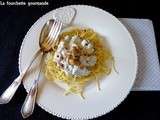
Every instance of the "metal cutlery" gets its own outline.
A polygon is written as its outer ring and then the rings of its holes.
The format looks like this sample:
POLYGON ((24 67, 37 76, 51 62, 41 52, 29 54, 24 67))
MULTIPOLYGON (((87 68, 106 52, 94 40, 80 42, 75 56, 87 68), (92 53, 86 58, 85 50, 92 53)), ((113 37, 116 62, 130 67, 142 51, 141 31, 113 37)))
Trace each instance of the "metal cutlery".
MULTIPOLYGON (((53 24, 51 28, 49 30, 49 32, 47 36, 46 36, 44 32, 41 34, 42 38, 44 38, 48 39, 49 42, 47 44, 43 44, 43 47, 40 43, 40 46, 43 52, 40 64, 41 67, 40 68, 37 79, 36 78, 25 100, 21 109, 21 113, 23 117, 23 118, 27 118, 28 117, 33 113, 36 99, 38 86, 39 77, 42 67, 42 62, 44 58, 44 54, 49 51, 51 50, 53 44, 57 42, 57 39, 59 34, 62 27, 62 23, 59 21, 56 23, 54 21, 50 21, 50 22, 54 22, 55 23, 47 23, 49 25, 48 28, 47 26, 46 24, 46 26, 47 28, 45 28, 43 28, 47 30, 50 26, 50 25, 50 24, 53 24), (42 37, 45 36, 47 37, 42 37)), ((41 38, 40 40, 42 40, 41 38)))
POLYGON ((52 20, 47 21, 43 27, 40 34, 39 43, 40 48, 33 57, 32 59, 26 68, 26 70, 25 68, 21 74, 20 72, 20 74, 12 83, 2 94, 0 97, 0 104, 6 104, 11 100, 14 95, 16 91, 20 85, 26 73, 29 69, 33 62, 37 57, 37 56, 41 54, 39 53, 44 53, 49 51, 50 49, 51 51, 52 45, 55 41, 55 38, 57 38, 62 26, 62 23, 58 20, 50 19, 52 20))

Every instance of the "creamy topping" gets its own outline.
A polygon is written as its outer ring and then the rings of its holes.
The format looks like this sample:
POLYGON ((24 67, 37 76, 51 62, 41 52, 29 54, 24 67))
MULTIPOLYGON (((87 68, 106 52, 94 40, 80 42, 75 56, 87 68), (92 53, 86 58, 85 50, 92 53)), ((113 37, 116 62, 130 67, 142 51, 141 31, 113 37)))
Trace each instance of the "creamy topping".
POLYGON ((54 55, 54 60, 57 64, 57 65, 61 67, 61 68, 66 74, 78 76, 85 76, 90 74, 90 67, 94 66, 96 63, 97 58, 96 57, 94 54, 94 48, 92 44, 87 40, 83 40, 81 39, 77 36, 76 35, 71 37, 67 35, 68 36, 65 36, 63 40, 59 43, 58 47, 54 55))

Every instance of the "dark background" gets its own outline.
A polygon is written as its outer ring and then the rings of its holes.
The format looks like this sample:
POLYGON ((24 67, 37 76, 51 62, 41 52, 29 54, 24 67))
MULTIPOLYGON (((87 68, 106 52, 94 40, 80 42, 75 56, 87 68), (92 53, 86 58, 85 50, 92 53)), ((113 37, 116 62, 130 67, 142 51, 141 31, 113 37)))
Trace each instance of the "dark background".
MULTIPOLYGON (((112 0, 54 0, 49 1, 50 6, 37 6, 33 7, 21 6, 11 6, 13 7, 5 6, 0 6, 0 94, 10 85, 13 79, 17 77, 19 73, 18 68, 18 56, 20 47, 23 39, 26 33, 34 22, 41 16, 47 12, 55 8, 62 6, 73 4, 86 4, 96 6, 101 8, 111 13, 117 17, 132 18, 145 18, 150 19, 153 21, 155 32, 158 51, 160 48, 160 7, 155 5, 157 4, 154 0, 150 1, 143 1, 141 4, 140 1, 133 0, 125 1, 118 3, 112 0)), ((97 120, 101 119, 106 120, 160 120, 160 91, 147 91, 143 92, 131 92, 125 100, 118 107, 108 114, 101 117, 97 118, 97 120)), ((26 93, 22 85, 21 85, 14 97, 10 103, 6 105, 0 105, 0 120, 18 120, 22 119, 20 112, 21 106, 25 98, 26 93)), ((36 105, 36 107, 33 115, 27 119, 32 120, 38 120, 61 119, 57 117, 51 115, 46 112, 36 105)))

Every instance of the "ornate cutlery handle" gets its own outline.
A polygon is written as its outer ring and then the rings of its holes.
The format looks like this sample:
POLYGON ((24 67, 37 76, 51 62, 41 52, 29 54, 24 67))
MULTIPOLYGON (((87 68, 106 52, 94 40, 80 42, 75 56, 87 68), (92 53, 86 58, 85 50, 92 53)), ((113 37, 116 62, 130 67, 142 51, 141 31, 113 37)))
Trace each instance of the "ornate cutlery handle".
POLYGON ((33 113, 36 99, 37 93, 37 88, 38 84, 36 83, 34 83, 34 84, 27 95, 27 96, 23 104, 21 109, 21 113, 23 118, 27 118, 28 117, 33 113))
POLYGON ((39 70, 37 78, 34 82, 28 94, 27 95, 27 96, 22 106, 21 111, 22 117, 25 118, 29 117, 33 112, 34 110, 36 98, 37 97, 38 83, 39 79, 43 64, 44 55, 43 53, 39 66, 40 64, 40 70, 39 70))
POLYGON ((16 91, 20 85, 22 81, 22 80, 24 77, 26 73, 32 64, 33 62, 41 52, 41 50, 38 50, 34 56, 33 57, 31 61, 25 70, 21 73, 20 74, 12 83, 2 94, 0 97, 0 104, 6 104, 11 100, 14 95, 16 91))

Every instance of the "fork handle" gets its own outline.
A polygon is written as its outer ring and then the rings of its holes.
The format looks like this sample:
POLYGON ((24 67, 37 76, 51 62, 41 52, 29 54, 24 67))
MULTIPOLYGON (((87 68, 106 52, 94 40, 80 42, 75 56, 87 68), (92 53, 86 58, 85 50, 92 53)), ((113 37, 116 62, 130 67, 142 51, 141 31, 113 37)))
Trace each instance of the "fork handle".
POLYGON ((35 105, 36 97, 37 97, 38 83, 40 76, 41 71, 42 69, 44 57, 44 52, 43 55, 42 55, 40 63, 39 62, 40 67, 37 77, 34 81, 34 82, 30 90, 29 89, 29 93, 27 95, 27 97, 26 97, 21 109, 21 113, 23 118, 27 118, 28 117, 33 113, 35 105))
POLYGON ((23 118, 27 118, 28 117, 33 113, 35 105, 36 97, 37 96, 38 84, 36 81, 34 84, 27 95, 27 97, 26 97, 21 109, 21 113, 23 118))
POLYGON ((34 56, 33 57, 31 61, 24 71, 21 73, 20 74, 12 83, 2 94, 0 97, 0 104, 7 104, 12 98, 20 85, 22 81, 22 80, 24 77, 26 73, 34 61, 41 52, 41 50, 38 50, 34 56))

